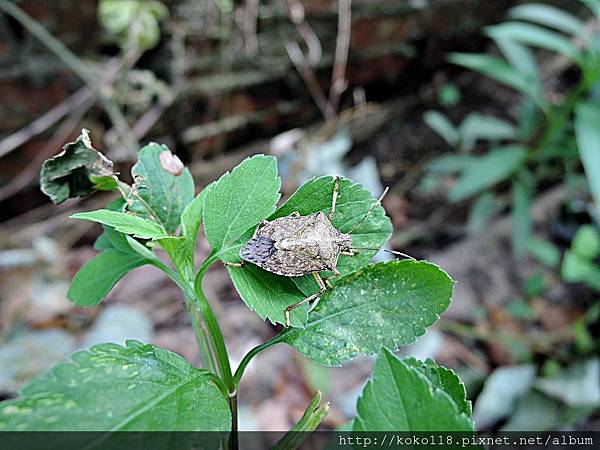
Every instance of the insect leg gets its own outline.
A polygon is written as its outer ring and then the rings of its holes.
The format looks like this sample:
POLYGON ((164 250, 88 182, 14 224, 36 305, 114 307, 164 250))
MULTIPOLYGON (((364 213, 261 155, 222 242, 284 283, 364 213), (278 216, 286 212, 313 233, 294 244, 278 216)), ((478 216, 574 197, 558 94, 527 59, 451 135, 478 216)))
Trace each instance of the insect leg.
POLYGON ((354 250, 352 249, 348 249, 348 250, 340 252, 341 255, 350 256, 355 256, 356 254, 354 250))
POLYGON ((286 327, 291 327, 290 312, 293 310, 319 297, 327 288, 325 283, 318 273, 319 272, 313 272, 313 275, 319 286, 319 292, 312 295, 296 303, 285 308, 285 313, 286 327))
POLYGON ((243 267, 244 265, 244 261, 243 261, 239 263, 225 262, 223 262, 224 266, 229 267, 243 267))
POLYGON ((329 219, 332 220, 335 214, 337 199, 339 192, 339 176, 334 177, 334 185, 332 195, 332 202, 331 211, 329 215, 329 219))

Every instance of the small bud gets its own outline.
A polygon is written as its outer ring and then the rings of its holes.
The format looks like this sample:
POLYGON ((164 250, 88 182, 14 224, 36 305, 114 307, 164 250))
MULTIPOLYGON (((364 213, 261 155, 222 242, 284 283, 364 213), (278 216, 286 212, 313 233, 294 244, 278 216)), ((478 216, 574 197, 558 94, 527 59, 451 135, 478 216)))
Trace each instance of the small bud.
POLYGON ((175 176, 179 176, 183 173, 184 166, 182 162, 179 157, 167 150, 159 154, 159 158, 162 168, 166 171, 175 176))

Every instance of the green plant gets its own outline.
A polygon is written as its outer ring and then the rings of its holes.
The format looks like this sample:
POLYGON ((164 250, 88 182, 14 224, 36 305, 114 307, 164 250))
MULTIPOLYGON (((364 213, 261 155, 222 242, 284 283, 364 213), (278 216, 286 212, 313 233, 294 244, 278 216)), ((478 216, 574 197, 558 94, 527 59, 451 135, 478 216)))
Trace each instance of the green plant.
POLYGON ((564 280, 570 282, 578 282, 583 283, 596 290, 600 290, 600 266, 595 262, 600 255, 600 234, 596 228, 590 225, 581 225, 577 231, 571 243, 571 248, 565 253, 561 269, 561 273, 564 280))
POLYGON ((486 28, 486 33, 494 42, 502 55, 453 53, 448 57, 451 62, 482 74, 522 94, 522 104, 515 122, 475 113, 468 115, 459 127, 455 127, 445 115, 434 111, 427 112, 424 118, 427 124, 461 153, 446 155, 432 161, 425 185, 431 188, 434 180, 450 176, 456 180, 448 195, 450 200, 456 202, 475 197, 469 220, 471 231, 483 229, 488 220, 506 204, 511 205, 514 222, 513 244, 516 256, 522 256, 530 250, 532 226, 529 210, 532 195, 541 183, 577 180, 580 164, 585 171, 590 192, 596 206, 592 211, 596 219, 600 219, 600 96, 600 40, 596 30, 600 12, 600 0, 582 0, 593 12, 595 18, 586 23, 570 13, 546 4, 523 4, 509 10, 510 21, 486 28), (556 73, 557 67, 567 68, 573 66, 579 79, 563 93, 550 95, 545 92, 544 83, 547 79, 547 72, 556 73), (556 58, 541 68, 533 48, 557 54, 556 58), (510 196, 497 195, 497 186, 509 183, 513 191, 510 196), (483 152, 474 153, 477 141, 482 143, 483 152))
MULTIPOLYGON (((295 211, 305 215, 330 209, 334 177, 311 178, 278 208, 280 182, 274 157, 259 155, 249 158, 195 195, 191 172, 164 146, 152 143, 142 148, 132 169, 133 185, 124 184, 112 170, 112 163, 93 148, 85 129, 81 137, 43 165, 40 187, 56 203, 100 189, 117 190, 121 196, 105 209, 77 214, 71 217, 101 223, 104 230, 94 246, 100 253, 80 268, 67 295, 76 305, 89 307, 100 303, 119 279, 136 267, 149 264, 163 271, 182 291, 201 351, 203 370, 194 367, 182 357, 155 346, 129 340, 125 347, 108 343, 74 354, 70 360, 23 388, 20 397, 0 404, 0 430, 200 430, 237 431, 237 390, 247 364, 262 351, 278 343, 287 343, 312 361, 326 366, 339 365, 358 355, 378 355, 374 375, 359 400, 353 430, 472 430, 470 403, 466 400, 464 386, 453 372, 430 361, 400 360, 390 352, 422 335, 449 305, 454 282, 439 267, 424 261, 408 260, 369 264, 375 250, 340 259, 337 267, 341 274, 312 310, 306 305, 291 312, 291 326, 249 352, 233 373, 220 327, 201 286, 206 270, 218 261, 238 262, 239 252, 261 220, 286 216, 295 211), (193 256, 201 222, 212 251, 206 259, 197 264, 193 256), (156 255, 161 249, 170 257, 169 265, 156 255)), ((227 267, 241 299, 262 318, 277 324, 284 324, 284 309, 318 290, 311 276, 290 278, 275 275, 250 264, 241 268, 227 267)), ((344 232, 351 230, 355 246, 379 249, 391 235, 391 224, 382 207, 362 186, 342 177, 333 225, 344 232)), ((317 395, 294 430, 313 431, 325 416, 328 408, 317 395)), ((280 448, 295 448, 299 435, 287 435, 280 448)))

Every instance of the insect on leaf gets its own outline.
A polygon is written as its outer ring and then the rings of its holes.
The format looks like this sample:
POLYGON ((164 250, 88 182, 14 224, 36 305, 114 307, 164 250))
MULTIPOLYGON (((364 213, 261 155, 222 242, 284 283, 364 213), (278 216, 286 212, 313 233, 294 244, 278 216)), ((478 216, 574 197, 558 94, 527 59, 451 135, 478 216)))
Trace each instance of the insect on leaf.
POLYGON ((339 280, 334 288, 325 292, 318 303, 308 316, 308 321, 303 329, 289 329, 284 336, 284 341, 314 361, 324 365, 338 365, 359 355, 375 355, 382 346, 393 349, 409 344, 425 333, 426 328, 438 320, 439 316, 449 305, 454 283, 447 274, 433 264, 422 261, 403 260, 369 265, 339 280))
POLYGON ((383 348, 378 356, 373 374, 363 391, 357 405, 357 414, 352 429, 357 432, 374 431, 473 431, 473 424, 468 416, 455 402, 456 397, 446 391, 446 386, 436 380, 432 382, 431 375, 441 369, 432 362, 427 363, 429 373, 425 373, 415 360, 401 360, 388 350, 383 348))
POLYGON ((140 149, 137 163, 133 167, 131 172, 134 179, 134 183, 130 192, 128 209, 139 216, 151 219, 162 225, 170 233, 174 233, 180 224, 182 214, 185 208, 194 199, 194 181, 188 169, 184 167, 179 175, 175 175, 168 165, 166 169, 161 161, 161 155, 166 153, 170 156, 166 159, 173 160, 173 156, 166 146, 152 143, 140 149))
MULTIPOLYGON (((392 230, 391 222, 381 205, 376 205, 377 199, 361 185, 345 178, 340 178, 339 191, 335 215, 332 221, 333 226, 343 233, 351 233, 354 248, 379 249, 390 238, 392 230), (376 204, 366 219, 365 215, 376 204), (360 223, 357 229, 353 228, 360 223)), ((307 180, 268 220, 286 216, 296 211, 303 215, 307 215, 321 211, 328 215, 331 211, 332 195, 334 184, 334 179, 331 175, 307 180)), ((354 256, 340 256, 337 267, 342 275, 349 273, 369 263, 377 251, 361 250, 354 256)), ((317 286, 312 279, 311 286, 317 286)))
MULTIPOLYGON (((0 430, 41 431, 211 431, 226 431, 230 430, 231 416, 227 400, 218 388, 209 372, 195 368, 182 357, 172 352, 153 346, 129 340, 124 347, 114 344, 103 344, 73 354, 70 361, 59 365, 46 375, 34 380, 23 388, 18 398, 0 404, 0 430)), ((84 448, 98 437, 98 433, 81 433, 82 443, 76 448, 84 448)))
POLYGON ((40 174, 40 184, 42 192, 48 196, 56 204, 60 204, 69 198, 85 196, 98 189, 111 190, 116 188, 116 184, 113 178, 113 163, 92 147, 88 130, 83 129, 80 136, 75 142, 67 144, 63 147, 63 151, 54 157, 45 161, 40 174))

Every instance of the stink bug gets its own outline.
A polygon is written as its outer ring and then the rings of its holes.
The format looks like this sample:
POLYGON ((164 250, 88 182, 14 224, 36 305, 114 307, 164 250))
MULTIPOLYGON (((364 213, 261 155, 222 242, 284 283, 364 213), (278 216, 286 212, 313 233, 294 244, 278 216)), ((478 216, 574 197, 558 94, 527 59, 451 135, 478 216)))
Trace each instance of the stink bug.
MULTIPOLYGON (((286 328, 290 326, 290 311, 319 297, 329 287, 333 288, 327 277, 324 281, 318 273, 322 271, 330 271, 338 277, 337 263, 340 255, 354 256, 356 250, 376 250, 376 249, 354 248, 350 233, 360 225, 380 202, 387 192, 387 188, 365 215, 348 233, 342 233, 332 225, 332 220, 335 215, 337 198, 339 193, 339 177, 335 177, 332 195, 331 211, 329 215, 319 212, 303 216, 298 212, 270 221, 264 220, 259 223, 252 238, 239 250, 242 263, 226 263, 226 265, 240 267, 245 263, 252 263, 265 270, 278 275, 289 277, 298 277, 313 274, 320 291, 285 309, 286 328)), ((399 252, 390 252, 407 257, 411 257, 399 252)))

